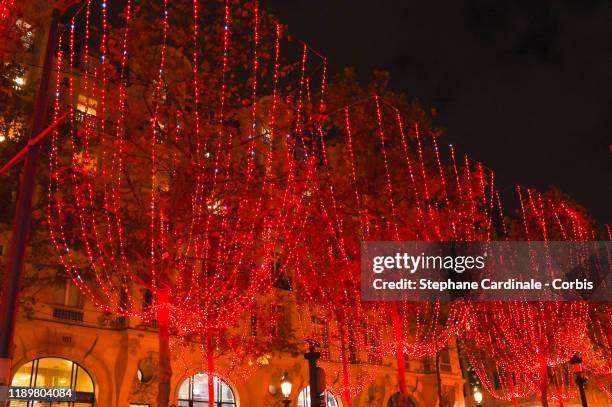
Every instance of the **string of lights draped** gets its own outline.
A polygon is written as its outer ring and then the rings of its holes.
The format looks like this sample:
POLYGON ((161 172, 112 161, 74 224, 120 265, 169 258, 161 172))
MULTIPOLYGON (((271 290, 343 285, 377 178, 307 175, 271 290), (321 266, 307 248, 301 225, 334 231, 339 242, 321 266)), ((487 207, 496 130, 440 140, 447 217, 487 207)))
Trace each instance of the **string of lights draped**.
MULTIPOLYGON (((451 168, 442 164, 435 133, 429 136, 427 145, 419 122, 410 123, 411 131, 407 132, 399 110, 393 106, 387 106, 392 128, 384 127, 385 111, 379 97, 374 97, 380 146, 384 163, 385 189, 379 193, 387 199, 387 214, 383 216, 390 223, 385 234, 377 236, 373 240, 462 240, 460 226, 474 224, 478 222, 473 211, 465 210, 466 200, 447 181, 452 175, 447 171, 451 168), (403 167, 393 167, 393 163, 404 163, 403 167), (401 182, 407 178, 411 180, 409 184, 401 182), (409 207, 401 202, 410 202, 409 207)), ((401 397, 406 398, 405 357, 422 358, 435 355, 450 342, 462 322, 462 309, 455 304, 428 301, 412 302, 408 295, 402 302, 383 303, 382 313, 392 324, 385 324, 383 355, 396 355, 398 368, 398 381, 401 397)), ((457 186, 470 185, 470 168, 466 161, 467 180, 457 179, 457 186)), ((479 198, 478 194, 471 194, 467 197, 472 202, 479 198)))
MULTIPOLYGON (((338 356, 327 367, 333 372, 332 391, 348 401, 372 382, 379 358, 396 355, 400 393, 406 394, 405 357, 421 358, 437 354, 461 330, 473 346, 470 356, 486 383, 483 351, 516 388, 504 390, 498 397, 514 399, 533 390, 546 400, 571 394, 558 389, 549 395, 547 384, 528 389, 526 379, 542 384, 582 346, 589 311, 586 303, 491 303, 477 309, 471 305, 405 301, 372 305, 359 302, 359 245, 361 240, 490 240, 496 238, 534 240, 588 240, 594 237, 587 220, 568 203, 548 198, 532 189, 518 188, 522 232, 504 216, 503 201, 495 189, 494 174, 466 156, 458 159, 454 147, 441 148, 436 133, 428 134, 423 123, 406 121, 397 109, 376 96, 343 108, 328 109, 325 59, 305 45, 291 48, 283 27, 261 11, 256 3, 223 0, 205 4, 161 1, 138 8, 128 0, 118 16, 112 13, 107 0, 88 1, 59 39, 56 66, 55 119, 71 104, 69 123, 54 133, 51 146, 48 218, 51 239, 73 283, 103 312, 157 322, 161 353, 198 345, 203 358, 199 370, 212 374, 219 370, 214 360, 222 354, 256 354, 272 340, 267 333, 262 340, 248 337, 244 321, 256 312, 258 301, 272 293, 271 257, 280 251, 303 311, 307 337, 318 337, 314 321, 319 317, 329 335, 338 341, 329 345, 338 356)), ((169 383, 169 358, 164 359, 160 383, 169 383)), ((167 404, 169 388, 160 388, 161 405, 167 404)), ((209 379, 209 397, 215 396, 209 379)))
MULTIPOLYGON (((358 285, 357 250, 354 242, 361 240, 405 240, 413 238, 444 240, 490 240, 494 238, 517 239, 515 225, 525 227, 518 238, 525 240, 588 240, 594 237, 590 221, 570 204, 554 197, 545 196, 532 189, 517 188, 521 211, 519 222, 506 219, 499 192, 495 190, 493 172, 487 173, 481 163, 472 165, 466 155, 461 166, 457 165, 454 148, 448 146, 452 165, 441 163, 441 154, 434 136, 431 151, 426 152, 415 125, 413 157, 395 157, 384 141, 390 132, 383 124, 380 101, 375 96, 377 120, 352 125, 349 107, 344 112, 344 141, 331 130, 328 136, 321 134, 317 166, 321 166, 313 195, 320 201, 307 210, 317 231, 317 239, 304 240, 306 249, 295 262, 297 288, 305 293, 310 302, 329 305, 323 316, 354 309, 347 297, 351 297, 358 285), (355 154, 350 140, 356 129, 380 136, 380 143, 365 143, 376 155, 364 153, 355 154), (408 177, 394 179, 397 170, 390 163, 406 162, 408 177), (413 195, 402 200, 400 194, 407 178, 412 181, 413 195), (355 156, 364 157, 369 167, 364 171, 355 161, 355 156), (412 224, 397 216, 403 209, 412 216, 412 224), (359 192, 358 185, 369 188, 370 195, 359 192), (327 148, 325 140, 332 140, 335 146, 327 148), (360 178, 361 173, 367 173, 372 179, 360 178), (405 208, 395 202, 411 202, 405 208), (427 166, 427 154, 434 170, 427 166), (379 128, 372 128, 372 122, 377 123, 379 128), (376 170, 376 160, 382 161, 376 170)), ((420 302, 402 304, 406 309, 401 315, 417 316, 415 320, 404 323, 401 330, 396 329, 398 318, 397 305, 382 309, 389 312, 386 319, 394 322, 382 325, 384 333, 378 337, 389 347, 377 345, 377 351, 402 349, 400 353, 418 357, 434 354, 449 342, 456 329, 461 330, 464 312, 470 315, 470 330, 477 324, 485 331, 474 342, 483 349, 496 349, 496 340, 503 338, 509 346, 493 352, 494 360, 506 361, 498 367, 514 376, 523 374, 522 389, 509 389, 503 398, 514 399, 537 392, 543 400, 555 400, 562 402, 576 392, 567 393, 558 387, 548 393, 549 370, 567 362, 579 349, 586 329, 588 307, 586 302, 514 303, 498 303, 453 307, 445 320, 438 304, 420 302), (532 389, 527 385, 526 378, 537 385, 532 389), (432 319, 422 317, 429 308, 432 319)), ((389 138, 409 151, 403 135, 389 138)), ((398 128, 403 132, 402 122, 398 121, 398 128)), ((398 362, 400 377, 403 364, 398 362)), ((303 231, 306 224, 301 224, 299 230, 303 231)))
POLYGON ((213 334, 207 333, 205 337, 196 334, 182 335, 175 335, 171 342, 172 352, 180 360, 181 372, 181 377, 188 378, 197 373, 230 378, 235 381, 246 380, 260 367, 268 364, 282 318, 277 308, 272 304, 262 301, 258 301, 253 310, 247 313, 230 327, 223 331, 217 331, 213 334), (207 363, 221 359, 221 364, 212 366, 207 363), (193 355, 201 354, 199 362, 193 359, 193 355))
POLYGON ((530 397, 535 393, 535 386, 531 379, 524 374, 519 372, 508 371, 490 358, 485 351, 474 346, 470 342, 462 344, 462 351, 466 355, 469 366, 475 372, 484 388, 490 395, 496 399, 508 401, 512 401, 514 406, 518 406, 518 400, 530 397))
MULTIPOLYGON (((584 363, 588 370, 593 374, 592 378, 595 386, 612 400, 612 305, 609 301, 608 302, 596 303, 591 306, 590 323, 588 330, 588 341, 585 341, 585 346, 583 350, 583 356, 584 363)), ((612 240, 612 229, 609 225, 605 225, 608 240, 612 240)))
MULTIPOLYGON (((159 405, 168 405, 170 372, 170 331, 184 338, 195 336, 206 344, 207 372, 214 373, 215 342, 256 306, 256 299, 270 293, 271 279, 269 267, 271 255, 292 218, 290 209, 300 204, 299 184, 293 181, 293 142, 285 129, 298 126, 301 114, 290 115, 293 61, 281 56, 281 44, 289 42, 280 24, 261 15, 257 4, 231 1, 191 5, 192 25, 180 30, 182 4, 166 2, 138 9, 128 0, 120 16, 109 15, 109 3, 87 1, 82 13, 75 17, 57 43, 54 117, 58 118, 65 104, 74 105, 66 128, 56 130, 52 139, 47 219, 52 241, 69 276, 94 305, 107 313, 156 321, 160 345, 160 372, 159 405), (159 31, 146 30, 151 26, 161 27, 159 31)), ((309 73, 303 63, 298 83, 300 103, 309 73)), ((248 343, 243 335, 231 342, 233 350, 248 343)), ((214 398, 213 380, 209 380, 209 396, 214 398)), ((304 45, 302 62, 310 51, 304 45)))
POLYGON ((589 380, 592 386, 598 389, 612 400, 612 367, 611 363, 612 353, 612 308, 609 303, 596 303, 591 305, 590 323, 587 329, 587 337, 584 343, 581 355, 584 362, 584 366, 589 373, 589 380))
POLYGON ((366 313, 359 299, 358 276, 355 272, 356 258, 350 255, 355 253, 355 247, 347 248, 345 244, 355 245, 359 241, 351 240, 345 242, 344 218, 340 214, 341 209, 335 195, 335 180, 330 177, 329 159, 323 138, 313 132, 320 128, 320 123, 316 122, 307 128, 300 126, 297 130, 305 151, 303 159, 308 165, 305 176, 310 186, 304 205, 299 208, 302 215, 286 242, 288 249, 286 264, 293 273, 299 302, 310 304, 302 309, 304 337, 315 338, 327 348, 326 366, 334 378, 329 384, 333 393, 342 396, 346 403, 369 383, 361 372, 355 374, 354 367, 360 363, 356 350, 362 349, 368 327, 366 313), (317 332, 317 328, 321 328, 324 332, 317 332))
MULTIPOLYGON (((475 236, 474 224, 491 222, 487 214, 477 214, 472 209, 483 201, 489 206, 488 184, 482 165, 472 169, 467 158, 463 173, 454 166, 458 188, 453 190, 451 167, 442 165, 436 138, 432 137, 426 146, 416 123, 408 136, 399 111, 375 96, 356 104, 328 113, 324 123, 318 122, 309 129, 310 149, 317 179, 313 180, 311 198, 304 206, 303 222, 293 229, 300 233, 288 239, 295 258, 289 257, 287 263, 294 272, 297 290, 304 300, 317 305, 319 317, 327 322, 328 330, 355 322, 363 328, 354 334, 358 347, 364 345, 364 337, 369 337, 370 350, 376 357, 397 356, 400 388, 405 395, 405 356, 419 358, 434 355, 450 342, 462 320, 461 307, 437 302, 413 302, 389 303, 374 307, 353 301, 360 294, 359 257, 361 240, 453 240, 462 234, 466 240, 475 236)), ((349 399, 351 386, 346 363, 344 398, 349 399)))
POLYGON ((289 170, 292 177, 306 180, 303 203, 291 209, 296 215, 283 242, 283 252, 286 268, 296 273, 298 302, 306 305, 299 307, 304 337, 314 339, 324 344, 328 350, 326 360, 322 362, 329 374, 328 388, 332 393, 343 397, 347 403, 373 380, 375 366, 363 367, 361 363, 368 356, 356 354, 358 349, 363 349, 364 338, 372 332, 365 312, 359 300, 359 286, 351 269, 355 266, 337 252, 344 252, 343 236, 334 244, 336 230, 320 226, 332 224, 340 226, 341 222, 333 193, 328 195, 315 180, 320 178, 323 168, 317 163, 321 159, 328 161, 324 145, 316 145, 319 154, 313 149, 314 143, 321 139, 313 130, 320 132, 320 113, 325 111, 326 70, 324 62, 321 74, 320 88, 315 96, 310 81, 303 78, 308 59, 304 48, 300 86, 296 104, 296 124, 293 129, 294 139, 293 149, 300 162, 289 170), (330 288, 330 275, 320 273, 321 268, 335 271, 334 288, 330 288), (318 325, 315 320, 324 325, 324 336, 318 325))
MULTIPOLYGON (((469 342, 462 345, 470 349, 465 351, 470 366, 478 375, 485 390, 494 398, 499 400, 510 401, 517 407, 520 399, 527 399, 535 394, 541 396, 541 378, 538 372, 533 372, 532 374, 506 370, 501 364, 496 362, 484 351, 473 346, 469 342)), ((553 368, 548 369, 547 376, 548 384, 546 394, 548 402, 554 401, 561 405, 568 400, 574 399, 578 394, 573 375, 573 369, 567 364, 563 364, 553 368)))
MULTIPOLYGON (((465 303, 469 316, 466 328, 460 333, 465 340, 464 349, 483 384, 494 397, 512 401, 516 405, 517 399, 530 395, 529 382, 533 386, 532 391, 539 395, 543 406, 547 406, 552 399, 563 405, 563 400, 576 395, 575 391, 567 393, 555 375, 556 371, 563 372, 562 366, 581 349, 588 324, 589 307, 587 301, 557 301, 541 302, 514 301, 510 302, 465 303), (506 377, 502 392, 494 391, 486 369, 492 366, 506 377), (549 390, 551 380, 555 382, 555 386, 549 390)), ((554 240, 588 240, 593 236, 589 221, 567 203, 541 194, 534 190, 519 187, 517 191, 521 209, 521 230, 510 231, 504 238, 509 239, 549 241, 554 240)))
POLYGON ((591 309, 590 322, 587 332, 587 336, 583 352, 583 358, 586 368, 595 374, 602 375, 607 375, 612 374, 612 308, 609 303, 597 303, 592 305, 591 309))

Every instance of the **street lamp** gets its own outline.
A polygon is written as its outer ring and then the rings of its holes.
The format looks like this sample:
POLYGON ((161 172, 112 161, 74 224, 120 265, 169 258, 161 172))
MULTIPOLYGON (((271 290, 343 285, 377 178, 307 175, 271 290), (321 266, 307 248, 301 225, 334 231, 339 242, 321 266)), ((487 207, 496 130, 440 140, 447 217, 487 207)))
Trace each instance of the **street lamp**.
POLYGON ((281 391, 284 397, 283 402, 285 407, 289 407, 291 402, 290 397, 292 390, 292 383, 289 379, 287 371, 285 371, 281 380, 281 391))
POLYGON ((584 387, 588 380, 584 374, 582 366, 582 359, 577 353, 570 359, 569 363, 573 366, 574 370, 575 377, 575 381, 579 388, 580 395, 582 407, 588 407, 585 391, 584 387))
POLYGON ((475 401, 477 405, 477 407, 482 407, 481 403, 483 399, 483 394, 478 388, 474 388, 473 396, 475 401))

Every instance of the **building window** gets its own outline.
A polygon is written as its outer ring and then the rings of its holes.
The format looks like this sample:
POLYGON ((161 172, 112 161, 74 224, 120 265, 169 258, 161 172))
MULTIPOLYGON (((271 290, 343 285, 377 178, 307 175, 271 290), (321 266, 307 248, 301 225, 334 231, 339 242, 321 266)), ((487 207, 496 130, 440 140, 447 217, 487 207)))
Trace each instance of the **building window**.
POLYGON ((84 299, 79 289, 74 285, 70 279, 65 279, 61 282, 61 286, 55 291, 54 302, 55 304, 67 307, 76 308, 82 308, 84 304, 84 299))
POLYGON ((311 315, 311 320, 313 331, 313 337, 320 343, 321 360, 325 361, 329 361, 331 357, 330 344, 329 339, 330 335, 328 327, 324 320, 319 317, 315 315, 311 315))
MULTIPOLYGON (((500 390, 502 389, 502 386, 500 377, 497 371, 494 371, 493 374, 493 381, 495 389, 500 390)), ((514 377, 513 375, 513 379, 514 381, 514 377)))
POLYGON ((430 373, 435 372, 435 360, 431 357, 426 357, 422 359, 422 365, 423 373, 430 373))
POLYGON ((280 336, 282 331, 291 323, 287 320, 289 319, 284 306, 279 304, 272 304, 271 309, 272 317, 273 321, 270 334, 274 337, 280 336))
MULTIPOLYGON (((90 375, 83 367, 72 361, 64 358, 49 357, 37 359, 23 365, 16 371, 11 384, 12 386, 41 388, 42 387, 71 387, 76 393, 77 402, 73 405, 84 406, 94 406, 95 397, 94 392, 94 383, 90 375)), ((39 405, 33 402, 27 406, 39 405)))
POLYGON ((153 294, 151 290, 147 289, 145 289, 143 293, 143 299, 142 310, 143 312, 147 312, 150 310, 153 303, 153 294))
POLYGON ((153 378, 155 373, 155 368, 146 360, 140 361, 139 367, 137 371, 137 378, 139 382, 144 383, 150 383, 153 378))
MULTIPOLYGON (((310 401, 311 403, 310 394, 310 389, 308 385, 307 387, 302 390, 298 398, 298 404, 297 402, 298 407, 310 407, 310 401)), ((326 407, 341 407, 341 403, 336 398, 328 389, 326 392, 326 407)))
POLYGON ((271 131, 267 128, 265 126, 261 126, 261 133, 262 139, 265 144, 270 144, 271 140, 271 131))
MULTIPOLYGON (((209 407, 208 381, 209 376, 203 373, 199 373, 192 376, 185 380, 180 386, 178 400, 178 407, 209 407)), ((232 389, 228 384, 217 376, 213 376, 214 396, 214 405, 210 407, 232 407, 237 406, 236 398, 232 389)))
POLYGON ((33 47, 34 43, 34 33, 32 30, 32 25, 28 23, 21 19, 19 19, 15 22, 15 26, 17 30, 21 35, 20 39, 23 47, 27 50, 29 50, 33 47))
POLYGON ((79 322, 83 322, 83 313, 82 309, 84 304, 84 298, 82 294, 70 279, 64 279, 54 293, 54 302, 56 305, 53 309, 53 318, 68 321, 79 322))
POLYGON ((452 372, 452 368, 451 361, 450 353, 448 348, 445 348, 440 351, 440 371, 443 372, 452 372))
POLYGON ((281 254, 277 252, 273 252, 269 264, 272 275, 273 281, 273 286, 279 289, 290 291, 292 290, 292 283, 290 277, 283 272, 281 254))
POLYGON ((96 116, 98 103, 96 99, 87 96, 82 94, 78 94, 77 110, 83 115, 87 115, 96 116))

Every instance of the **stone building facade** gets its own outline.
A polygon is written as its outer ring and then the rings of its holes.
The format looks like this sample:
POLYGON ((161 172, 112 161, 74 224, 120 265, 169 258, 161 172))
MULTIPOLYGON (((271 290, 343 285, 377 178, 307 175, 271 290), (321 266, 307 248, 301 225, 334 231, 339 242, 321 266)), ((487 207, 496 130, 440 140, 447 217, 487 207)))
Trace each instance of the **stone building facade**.
MULTIPOLYGON (((13 364, 14 384, 27 385, 31 377, 33 360, 39 377, 48 374, 40 365, 56 371, 44 383, 63 384, 61 377, 68 376, 46 358, 65 359, 68 367, 63 369, 73 369, 70 361, 91 376, 92 387, 82 386, 85 393, 93 389, 93 403, 76 404, 82 406, 92 405, 108 407, 141 406, 154 406, 157 389, 156 371, 158 342, 155 328, 136 319, 119 318, 101 313, 80 295, 68 279, 64 285, 60 283, 26 287, 22 294, 15 335, 15 344, 13 364)), ((234 404, 224 402, 223 406, 281 406, 280 382, 285 370, 293 384, 292 398, 297 406, 304 400, 303 390, 308 386, 308 365, 303 356, 304 346, 287 351, 271 351, 263 360, 254 361, 244 357, 245 370, 250 371, 247 378, 238 366, 235 373, 229 372, 220 379, 230 387, 235 399, 234 404), (258 364, 255 369, 245 369, 254 363, 258 364)), ((350 406, 388 406, 397 390, 397 370, 394 360, 384 360, 376 369, 372 383, 364 387, 363 391, 351 400, 350 406)), ((408 384, 411 399, 415 406, 435 406, 437 398, 437 380, 432 361, 412 360, 407 362, 408 384)), ((172 403, 177 406, 190 406, 189 402, 179 396, 186 380, 203 370, 201 352, 178 349, 172 356, 172 403)), ((464 381, 456 350, 446 350, 441 365, 441 380, 445 397, 454 407, 464 406, 464 381)), ((336 405, 347 407, 347 402, 336 396, 336 405)), ((289 303, 286 308, 293 314, 297 311, 289 303)), ((224 359, 219 360, 219 371, 223 371, 224 359)), ((288 319, 293 323, 298 320, 294 314, 288 319)))
MULTIPOLYGON (((35 270, 27 263, 25 273, 27 283, 22 290, 14 340, 13 383, 17 385, 50 385, 57 386, 70 385, 80 391, 83 402, 74 406, 133 407, 154 406, 157 389, 158 340, 154 324, 146 324, 135 318, 118 318, 101 312, 84 298, 60 269, 35 270)), ((294 406, 303 407, 308 385, 308 366, 303 354, 305 348, 299 339, 300 319, 291 292, 277 289, 276 302, 282 303, 288 326, 278 331, 280 335, 297 330, 290 340, 279 339, 283 345, 277 348, 273 346, 265 357, 254 360, 245 355, 233 371, 226 370, 229 357, 220 357, 217 368, 222 374, 216 385, 217 392, 231 394, 215 407, 283 406, 279 382, 286 371, 293 385, 291 397, 294 406)), ((205 406, 194 400, 194 388, 205 389, 206 375, 198 375, 205 364, 199 351, 176 348, 172 356, 171 403, 175 406, 205 406)), ((452 344, 441 353, 439 369, 444 405, 456 407, 476 407, 468 377, 462 366, 456 347, 452 344)), ((396 360, 386 359, 375 363, 369 383, 363 383, 363 390, 351 399, 350 406, 391 407, 398 390, 396 360)), ((407 385, 412 405, 418 407, 438 407, 437 374, 434 359, 416 359, 406 361, 407 385)), ((587 386, 588 406, 612 406, 609 399, 593 386, 587 386)), ((1 269, 5 266, 9 237, 9 225, 0 225, 1 269)), ((495 400, 485 393, 482 406, 512 406, 511 402, 495 400)), ((333 395, 328 407, 349 406, 339 395, 333 395)), ((518 402, 521 407, 532 407, 540 405, 536 397, 518 402)), ((581 402, 576 398, 564 402, 564 407, 579 407, 581 402)), ((322 367, 334 366, 323 361, 322 367)))

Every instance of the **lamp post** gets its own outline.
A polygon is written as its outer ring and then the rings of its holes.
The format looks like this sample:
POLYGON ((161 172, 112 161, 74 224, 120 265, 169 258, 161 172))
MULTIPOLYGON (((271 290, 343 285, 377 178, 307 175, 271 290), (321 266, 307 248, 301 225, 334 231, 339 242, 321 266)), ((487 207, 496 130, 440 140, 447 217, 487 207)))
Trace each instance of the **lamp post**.
POLYGON ((291 403, 290 397, 292 390, 292 383, 289 379, 287 371, 285 371, 281 380, 281 391, 283 395, 283 399, 284 407, 289 407, 291 403))
POLYGON ((473 396, 475 401, 477 405, 477 407, 482 407, 481 403, 483 399, 483 394, 478 388, 474 388, 473 396))
POLYGON ((324 370, 317 366, 317 360, 321 357, 321 353, 316 351, 316 347, 321 345, 319 343, 309 338, 306 342, 308 343, 308 351, 303 355, 308 362, 309 366, 310 401, 310 405, 307 407, 325 407, 325 399, 324 392, 326 387, 325 380, 325 375, 324 370))
POLYGON ((588 407, 585 391, 584 387, 588 380, 584 374, 582 366, 582 359, 577 353, 570 359, 569 363, 573 366, 574 370, 575 377, 575 381, 578 386, 581 400, 582 407, 588 407))

